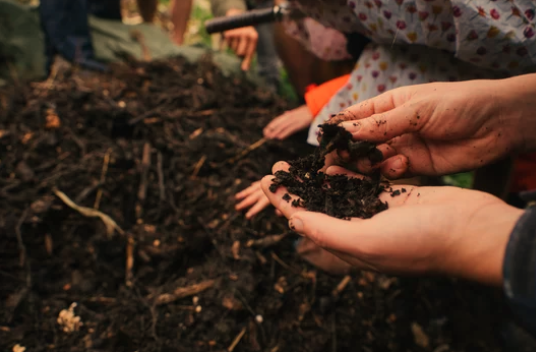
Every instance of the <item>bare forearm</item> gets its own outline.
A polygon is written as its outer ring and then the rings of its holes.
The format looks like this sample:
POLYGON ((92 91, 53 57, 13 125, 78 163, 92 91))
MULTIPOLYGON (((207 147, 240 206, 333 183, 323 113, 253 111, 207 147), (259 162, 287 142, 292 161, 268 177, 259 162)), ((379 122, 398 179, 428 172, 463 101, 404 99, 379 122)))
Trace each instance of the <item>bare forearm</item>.
POLYGON ((173 0, 171 7, 171 18, 174 28, 174 34, 175 42, 180 45, 183 42, 189 18, 191 13, 193 0, 173 0))

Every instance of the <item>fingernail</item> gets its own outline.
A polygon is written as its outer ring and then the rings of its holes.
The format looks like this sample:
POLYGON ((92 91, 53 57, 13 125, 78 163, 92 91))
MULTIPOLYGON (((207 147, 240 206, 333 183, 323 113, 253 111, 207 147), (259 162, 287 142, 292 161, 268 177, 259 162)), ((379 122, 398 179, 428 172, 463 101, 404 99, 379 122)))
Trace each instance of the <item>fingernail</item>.
POLYGON ((300 219, 294 218, 293 218, 289 220, 289 226, 291 230, 296 232, 300 234, 303 230, 303 223, 300 219))
POLYGON ((394 160, 392 165, 391 168, 397 170, 403 169, 404 165, 404 162, 402 158, 400 157, 399 157, 394 160))

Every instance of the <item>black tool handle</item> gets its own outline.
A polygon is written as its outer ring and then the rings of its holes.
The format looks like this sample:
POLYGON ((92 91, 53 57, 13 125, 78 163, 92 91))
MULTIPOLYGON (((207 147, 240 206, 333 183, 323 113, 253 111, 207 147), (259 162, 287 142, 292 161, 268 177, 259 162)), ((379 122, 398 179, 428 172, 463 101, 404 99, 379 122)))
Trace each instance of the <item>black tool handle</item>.
POLYGON ((238 15, 214 18, 205 22, 206 31, 210 34, 223 32, 228 30, 261 24, 264 23, 276 21, 276 8, 267 8, 265 9, 261 9, 249 11, 238 15))

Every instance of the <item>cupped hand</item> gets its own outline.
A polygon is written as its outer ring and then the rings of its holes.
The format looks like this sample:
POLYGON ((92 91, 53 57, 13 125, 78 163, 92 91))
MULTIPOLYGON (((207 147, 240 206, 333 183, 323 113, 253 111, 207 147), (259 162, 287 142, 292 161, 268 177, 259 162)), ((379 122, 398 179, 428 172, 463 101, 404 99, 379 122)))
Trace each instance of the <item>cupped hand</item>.
MULTIPOLYGON (((527 151, 535 148, 536 119, 532 111, 533 99, 536 89, 536 75, 525 76, 502 80, 481 80, 453 83, 433 83, 399 88, 353 106, 334 117, 330 122, 339 123, 350 132, 355 140, 365 140, 378 143, 378 147, 384 155, 384 162, 377 165, 385 176, 392 179, 416 175, 443 175, 477 168, 507 155, 514 151, 527 151)), ((369 172, 371 168, 370 162, 360 160, 358 164, 360 172, 369 172)), ((336 164, 339 160, 330 160, 329 163, 336 164)))
POLYGON ((263 130, 264 137, 268 139, 277 139, 282 140, 301 130, 306 128, 311 124, 313 116, 306 104, 295 109, 288 111, 272 120, 263 130))
MULTIPOLYGON (((241 70, 245 71, 249 70, 253 57, 254 57, 258 40, 258 34, 254 27, 249 26, 230 30, 224 32, 223 37, 228 46, 232 49, 235 54, 243 59, 241 66, 241 70)), ((242 11, 232 9, 227 12, 226 16, 233 16, 242 13, 242 11)))
MULTIPOLYGON (((389 208, 369 219, 339 220, 323 214, 310 212, 293 206, 282 198, 288 191, 281 186, 274 194, 269 189, 274 176, 266 176, 262 181, 262 186, 271 203, 289 219, 290 228, 359 269, 370 269, 390 273, 406 273, 410 274, 441 273, 498 285, 502 282, 502 266, 504 253, 509 235, 523 211, 507 205, 497 198, 486 193, 452 187, 439 187, 393 186, 394 190, 406 189, 398 196, 392 197, 387 191, 381 194, 380 199, 388 203, 389 208)), ((333 166, 328 169, 328 174, 340 174, 355 175, 339 167, 333 166)), ((277 163, 272 172, 288 169, 288 163, 277 163)))

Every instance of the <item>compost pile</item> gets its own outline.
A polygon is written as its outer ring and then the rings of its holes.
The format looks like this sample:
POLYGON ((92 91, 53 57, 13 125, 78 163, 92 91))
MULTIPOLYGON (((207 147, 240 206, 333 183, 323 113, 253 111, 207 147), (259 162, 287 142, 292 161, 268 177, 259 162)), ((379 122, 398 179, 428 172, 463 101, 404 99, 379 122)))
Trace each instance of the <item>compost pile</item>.
POLYGON ((294 159, 309 152, 299 147, 303 141, 267 142, 260 137, 263 126, 272 118, 289 107, 281 100, 238 78, 224 78, 207 59, 193 66, 178 58, 163 62, 142 63, 132 62, 115 67, 110 75, 91 75, 75 70, 59 73, 45 83, 16 86, 0 95, 0 283, 0 351, 11 351, 17 344, 29 351, 395 351, 473 352, 499 350, 492 325, 503 315, 502 305, 489 290, 444 279, 404 279, 363 272, 344 277, 328 275, 306 264, 294 252, 295 235, 289 233, 286 220, 276 216, 271 208, 249 222, 234 210, 234 194, 268 173, 273 161, 294 159))

